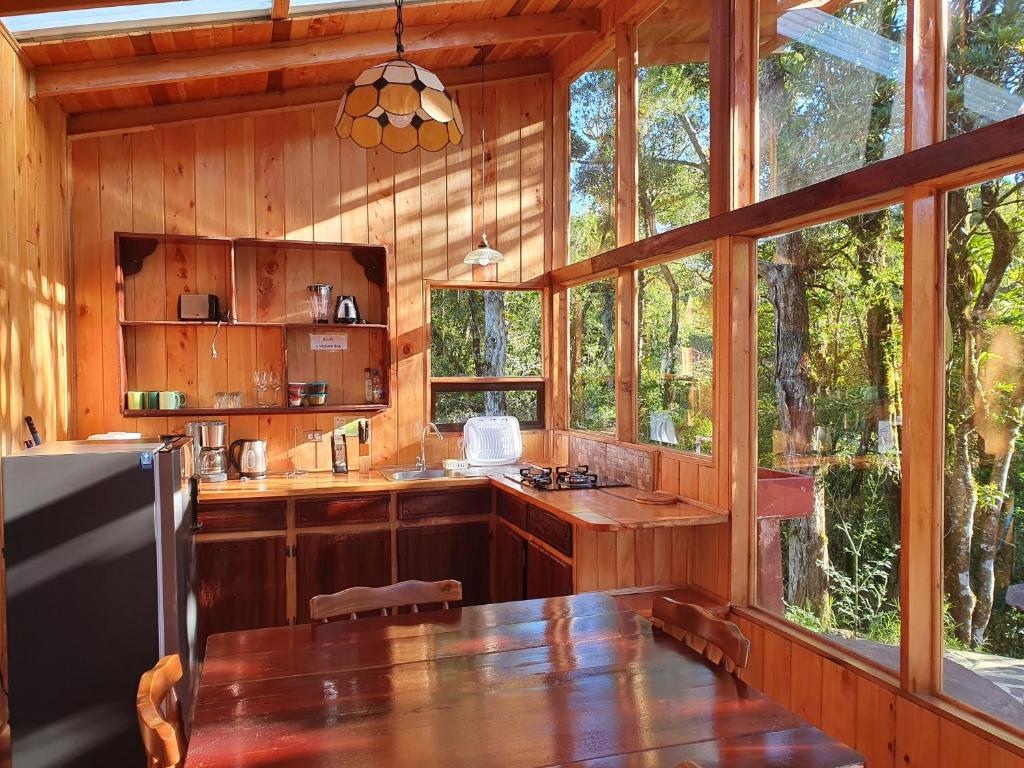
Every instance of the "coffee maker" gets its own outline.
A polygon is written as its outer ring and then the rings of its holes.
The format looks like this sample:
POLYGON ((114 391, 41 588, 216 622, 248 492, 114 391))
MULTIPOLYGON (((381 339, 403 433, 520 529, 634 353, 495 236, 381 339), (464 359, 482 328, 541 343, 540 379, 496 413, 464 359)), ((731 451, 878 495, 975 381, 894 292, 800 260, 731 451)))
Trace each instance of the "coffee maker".
POLYGON ((199 473, 201 482, 222 482, 227 480, 228 460, 226 446, 226 423, 222 421, 197 422, 199 441, 201 448, 198 461, 199 473))

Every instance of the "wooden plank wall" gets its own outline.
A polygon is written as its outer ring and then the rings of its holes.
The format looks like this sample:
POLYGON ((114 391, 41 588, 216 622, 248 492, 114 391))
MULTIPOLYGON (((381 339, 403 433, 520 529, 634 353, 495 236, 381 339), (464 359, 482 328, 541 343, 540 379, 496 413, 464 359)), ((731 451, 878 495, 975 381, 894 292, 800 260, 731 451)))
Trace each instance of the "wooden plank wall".
MULTIPOLYGON (((372 419, 374 464, 411 463, 419 451, 419 437, 429 404, 424 383, 428 337, 424 314, 424 280, 471 281, 473 272, 462 260, 480 233, 480 120, 487 120, 489 234, 506 256, 498 270, 498 280, 513 283, 539 276, 550 267, 550 246, 545 228, 546 188, 545 128, 550 112, 550 82, 547 76, 455 91, 466 120, 466 141, 444 152, 397 155, 383 149, 366 151, 336 137, 333 126, 335 107, 328 105, 235 118, 219 119, 129 133, 78 138, 72 141, 72 221, 76 311, 75 435, 118 429, 154 434, 181 428, 185 419, 125 419, 118 404, 118 351, 113 266, 113 234, 116 230, 170 232, 200 235, 382 243, 394 249, 390 276, 393 407, 372 419)), ((272 469, 290 469, 297 429, 332 426, 332 415, 231 416, 229 438, 258 437, 269 441, 272 469)), ((330 467, 327 445, 302 448, 297 456, 303 467, 330 467)), ((196 372, 190 365, 181 372, 177 388, 188 392, 196 387, 196 372)), ((545 433, 526 435, 529 456, 544 453, 545 433)), ((431 444, 431 459, 457 450, 451 438, 431 444)), ((136 343, 136 355, 158 365, 171 364, 170 355, 141 354, 136 343)), ((244 389, 251 372, 243 364, 232 374, 241 378, 232 389, 244 389)), ((188 262, 176 265, 175 278, 188 285, 188 262)))
POLYGON ((745 680, 814 725, 864 754, 869 768, 964 768, 1007 768, 1024 764, 1024 760, 999 744, 920 704, 892 687, 886 686, 848 665, 841 665, 766 625, 743 616, 733 616, 736 622, 751 641, 751 658, 743 676, 745 680))
POLYGON ((29 436, 23 418, 31 415, 44 441, 66 438, 69 423, 68 322, 68 251, 66 221, 66 126, 63 111, 51 101, 38 105, 31 102, 29 74, 7 41, 0 37, 0 251, 3 267, 0 271, 0 456, 18 450, 29 436))

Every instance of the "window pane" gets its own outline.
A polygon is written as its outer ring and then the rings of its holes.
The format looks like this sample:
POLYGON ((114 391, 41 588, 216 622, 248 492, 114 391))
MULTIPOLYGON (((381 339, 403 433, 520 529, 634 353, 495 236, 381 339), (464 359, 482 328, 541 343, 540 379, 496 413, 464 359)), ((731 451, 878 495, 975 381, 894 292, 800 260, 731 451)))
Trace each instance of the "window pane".
POLYGON ((614 248, 616 244, 615 217, 615 147, 616 101, 615 73, 613 69, 600 69, 584 73, 571 84, 569 109, 570 155, 569 205, 570 221, 568 261, 573 263, 614 248))
POLYGON ((1024 113, 1024 5, 1017 1, 995 2, 988 0, 947 0, 950 34, 947 49, 947 136, 954 136, 1024 113))
POLYGON ((759 248, 758 359, 758 471, 757 486, 758 570, 757 601, 762 607, 849 646, 852 651, 887 667, 899 667, 899 568, 901 469, 903 229, 902 207, 894 207, 761 241, 759 248))
POLYGON ((488 390, 475 392, 437 392, 433 422, 441 426, 450 425, 462 425, 469 417, 507 415, 514 416, 524 425, 538 421, 540 401, 537 390, 521 391, 497 391, 488 390))
POLYGON ((569 289, 570 428, 582 430, 614 434, 616 425, 616 380, 615 361, 616 339, 616 292, 614 279, 606 279, 569 289))
POLYGON ((1019 493, 1024 499, 1024 461, 1021 430, 1024 416, 1024 173, 948 193, 947 289, 947 364, 944 541, 945 622, 946 664, 944 670, 944 691, 1019 728, 1024 728, 1024 585, 1024 512, 1015 504, 1019 493))
POLYGON ((762 31, 761 51, 774 51, 761 60, 759 77, 762 198, 783 194, 903 153, 906 0, 868 0, 847 4, 832 14, 816 7, 799 7, 781 14, 772 26, 776 34, 767 39, 762 31))
POLYGON ((664 445, 699 453, 710 453, 712 432, 712 382, 713 316, 712 255, 705 253, 641 270, 637 274, 639 337, 638 437, 641 442, 664 445))
POLYGON ((640 237, 645 237, 706 218, 709 212, 710 136, 710 72, 708 62, 710 5, 706 2, 669 0, 637 29, 639 59, 638 86, 639 185, 637 192, 640 237))
POLYGON ((541 294, 534 291, 467 290, 435 289, 431 291, 431 377, 464 377, 469 376, 508 377, 541 376, 542 354, 541 333, 542 329, 541 294))

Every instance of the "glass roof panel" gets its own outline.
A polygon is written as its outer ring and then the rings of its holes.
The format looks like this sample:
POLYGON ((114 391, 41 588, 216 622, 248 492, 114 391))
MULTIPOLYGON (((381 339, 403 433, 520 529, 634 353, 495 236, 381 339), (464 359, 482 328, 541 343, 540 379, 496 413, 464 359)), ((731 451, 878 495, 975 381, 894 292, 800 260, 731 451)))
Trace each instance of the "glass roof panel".
POLYGON ((267 18, 272 6, 272 0, 176 0, 171 2, 161 2, 20 15, 0 19, 16 39, 26 41, 141 30, 170 26, 181 27, 200 24, 219 23, 242 19, 267 18))

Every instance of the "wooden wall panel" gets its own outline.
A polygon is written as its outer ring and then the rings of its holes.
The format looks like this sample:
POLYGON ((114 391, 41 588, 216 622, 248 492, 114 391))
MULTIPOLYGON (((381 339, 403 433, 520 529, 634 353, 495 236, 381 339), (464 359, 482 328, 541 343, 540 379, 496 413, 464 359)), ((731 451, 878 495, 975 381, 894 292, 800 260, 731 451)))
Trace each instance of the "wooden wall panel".
MULTIPOLYGON (((461 259, 480 235, 481 178, 479 174, 481 105, 488 105, 488 231, 510 258, 497 277, 509 283, 541 274, 551 247, 544 225, 547 174, 544 137, 550 103, 543 97, 550 84, 547 76, 517 83, 488 85, 481 96, 478 85, 456 91, 467 121, 464 145, 438 154, 419 152, 399 156, 382 149, 365 151, 334 135, 334 109, 317 107, 238 118, 220 118, 137 133, 75 139, 72 144, 72 223, 75 233, 76 293, 81 314, 75 352, 81 368, 75 385, 77 436, 118 428, 157 433, 181 427, 181 419, 121 419, 117 399, 117 333, 113 269, 113 233, 116 229, 307 240, 381 243, 391 247, 392 408, 372 418, 374 464, 411 462, 417 454, 428 402, 424 379, 430 343, 424 323, 424 279, 472 280, 461 259)), ((129 334, 132 377, 171 382, 196 398, 226 387, 252 398, 251 371, 280 359, 280 337, 234 328, 219 338, 224 360, 203 359, 212 338, 206 329, 167 329, 161 334, 129 334), (198 343, 199 354, 185 354, 198 343)), ((243 281, 259 288, 239 309, 267 319, 287 313, 311 276, 336 267, 319 263, 312 252, 305 273, 290 255, 286 271, 278 256, 268 251, 243 268, 243 281)), ((333 426, 330 414, 229 417, 229 438, 257 437, 269 440, 273 469, 288 469, 294 457, 304 466, 330 467, 326 445, 294 448, 298 428, 333 426)), ((176 247, 163 254, 164 273, 145 285, 161 299, 219 279, 195 249, 176 247)), ((345 393, 361 396, 364 361, 380 358, 371 335, 356 343, 341 359, 310 362, 310 366, 340 365, 355 371, 345 393)), ((125 297, 139 318, 147 311, 161 317, 174 306, 155 304, 153 295, 125 297)), ((527 455, 540 458, 546 447, 543 432, 526 435, 527 455)), ((454 436, 429 447, 433 457, 458 455, 454 436)), ((350 288, 359 271, 343 266, 331 282, 350 288)), ((365 294, 365 286, 344 293, 365 294)))
POLYGON ((830 735, 855 748, 865 756, 868 768, 893 768, 899 766, 998 768, 1005 766, 1024 766, 1024 758, 983 735, 887 686, 854 667, 847 666, 827 658, 812 646, 796 641, 745 613, 732 617, 751 641, 750 663, 741 675, 751 685, 763 691, 830 735))
MULTIPOLYGON (((21 449, 29 436, 23 420, 26 415, 32 416, 43 440, 64 439, 68 432, 70 375, 67 354, 68 335, 69 263, 67 240, 66 180, 67 176, 66 124, 62 110, 52 102, 37 105, 28 99, 31 91, 30 75, 6 40, 0 39, 0 252, 3 258, 0 273, 0 456, 21 449)), ((101 219, 94 204, 95 221, 86 236, 92 249, 98 246, 101 219)), ((93 185, 84 191, 85 200, 95 203, 99 198, 99 180, 94 177, 93 185)), ((101 368, 100 349, 96 348, 87 369, 94 376, 101 368)), ((80 162, 98 167, 98 146, 90 158, 80 157, 80 162)), ((90 305, 90 320, 98 319, 103 308, 90 305)))

